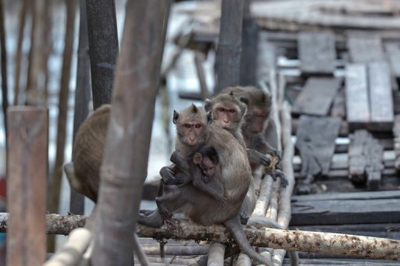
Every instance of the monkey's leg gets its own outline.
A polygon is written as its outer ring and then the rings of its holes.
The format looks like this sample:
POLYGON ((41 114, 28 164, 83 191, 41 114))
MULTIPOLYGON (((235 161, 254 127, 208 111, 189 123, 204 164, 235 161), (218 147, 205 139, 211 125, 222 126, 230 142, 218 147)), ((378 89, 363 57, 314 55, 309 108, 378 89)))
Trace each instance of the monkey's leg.
POLYGON ((175 185, 164 185, 162 196, 156 198, 155 200, 160 213, 164 221, 165 220, 170 220, 172 217, 172 213, 168 208, 168 202, 172 202, 177 200, 181 194, 181 192, 179 188, 175 185))

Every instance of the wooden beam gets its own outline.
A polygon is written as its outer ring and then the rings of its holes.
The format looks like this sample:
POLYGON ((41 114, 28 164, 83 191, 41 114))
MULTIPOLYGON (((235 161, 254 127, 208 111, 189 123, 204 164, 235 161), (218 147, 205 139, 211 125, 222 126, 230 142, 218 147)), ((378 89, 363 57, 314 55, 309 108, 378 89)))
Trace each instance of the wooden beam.
POLYGON ((384 46, 387 53, 387 57, 390 64, 391 71, 392 75, 398 79, 400 79, 400 47, 399 43, 396 43, 393 42, 389 43, 385 43, 385 45, 384 46))
POLYGON ((385 59, 381 39, 378 35, 351 35, 348 40, 348 47, 350 55, 351 61, 354 63, 367 63, 377 61, 381 61, 385 59))
POLYGON ((10 107, 8 111, 8 159, 8 181, 7 193, 8 197, 7 201, 10 214, 9 230, 7 236, 7 265, 19 266, 20 265, 42 265, 46 257, 46 195, 48 172, 48 110, 44 108, 21 106, 19 107, 10 107))

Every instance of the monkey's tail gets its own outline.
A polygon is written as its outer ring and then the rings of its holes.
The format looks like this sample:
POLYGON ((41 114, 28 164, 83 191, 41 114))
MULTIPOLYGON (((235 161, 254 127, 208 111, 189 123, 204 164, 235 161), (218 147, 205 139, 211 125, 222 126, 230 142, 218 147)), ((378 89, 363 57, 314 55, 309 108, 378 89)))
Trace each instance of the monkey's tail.
POLYGON ((143 251, 140 245, 137 234, 135 233, 134 232, 133 239, 133 247, 135 254, 137 257, 139 261, 142 266, 149 266, 150 264, 145 253, 143 251))
POLYGON ((239 247, 240 247, 241 251, 247 255, 252 259, 257 261, 262 264, 269 265, 269 261, 264 257, 256 252, 251 246, 248 241, 243 229, 242 225, 240 223, 239 218, 238 216, 234 218, 225 222, 224 224, 228 230, 232 231, 231 232, 234 236, 239 247))

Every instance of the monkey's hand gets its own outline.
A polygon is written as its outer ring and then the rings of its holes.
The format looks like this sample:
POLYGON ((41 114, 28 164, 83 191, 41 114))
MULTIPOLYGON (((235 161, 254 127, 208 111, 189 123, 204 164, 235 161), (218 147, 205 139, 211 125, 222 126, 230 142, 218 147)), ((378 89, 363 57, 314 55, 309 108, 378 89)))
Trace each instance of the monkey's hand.
POLYGON ((274 160, 276 161, 274 166, 276 166, 281 160, 281 151, 279 150, 269 150, 271 151, 267 151, 267 154, 277 159, 274 160))
POLYGON ((227 199, 221 195, 217 194, 215 198, 216 201, 220 204, 225 205, 227 203, 227 199))
POLYGON ((286 177, 285 173, 278 169, 274 171, 271 175, 273 178, 275 182, 277 178, 280 178, 281 180, 281 185, 283 188, 287 187, 288 183, 287 177, 286 177))
POLYGON ((271 161, 269 157, 253 149, 247 149, 248 158, 250 163, 259 164, 266 166, 269 166, 271 163, 271 161))
POLYGON ((163 182, 167 185, 178 185, 182 183, 183 183, 182 180, 176 178, 175 176, 175 172, 169 167, 162 167, 160 171, 160 175, 162 178, 163 182))
POLYGON ((211 182, 212 178, 212 177, 206 175, 202 175, 201 179, 204 183, 208 184, 207 183, 211 182))

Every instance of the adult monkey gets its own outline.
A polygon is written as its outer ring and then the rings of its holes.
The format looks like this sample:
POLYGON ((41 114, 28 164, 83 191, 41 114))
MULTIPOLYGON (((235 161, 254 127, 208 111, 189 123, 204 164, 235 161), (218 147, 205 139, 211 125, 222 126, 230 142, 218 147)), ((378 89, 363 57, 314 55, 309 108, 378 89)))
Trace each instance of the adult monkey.
MULTIPOLYGON (((111 105, 105 104, 94 111, 94 113, 85 120, 80 127, 77 133, 73 147, 72 162, 68 163, 64 165, 64 170, 71 187, 81 194, 89 198, 96 203, 97 203, 100 181, 100 169, 102 161, 111 109, 111 105)), ((145 254, 141 248, 136 234, 134 234, 133 245, 133 249, 139 260, 142 265, 150 265, 145 254)), ((94 214, 96 211, 96 206, 93 212, 94 214)))
MULTIPOLYGON (((199 224, 204 225, 221 224, 226 226, 231 232, 235 238, 237 243, 241 250, 251 258, 265 264, 269 262, 266 259, 255 251, 250 245, 245 235, 239 220, 239 213, 252 179, 251 171, 245 150, 231 134, 217 125, 210 123, 205 110, 192 105, 179 113, 174 111, 173 121, 176 125, 177 130, 176 149, 181 155, 185 157, 191 154, 201 146, 205 144, 212 146, 217 152, 219 156, 219 162, 215 170, 215 174, 213 180, 217 180, 222 183, 226 200, 226 205, 215 204, 215 200, 207 196, 201 191, 196 189, 190 182, 180 187, 181 193, 179 197, 176 201, 166 203, 165 206, 171 214, 180 209, 184 211, 190 219, 199 224)), ((140 215, 138 222, 150 226, 157 227, 161 226, 163 221, 160 213, 157 208, 153 213, 148 216, 140 215)))

